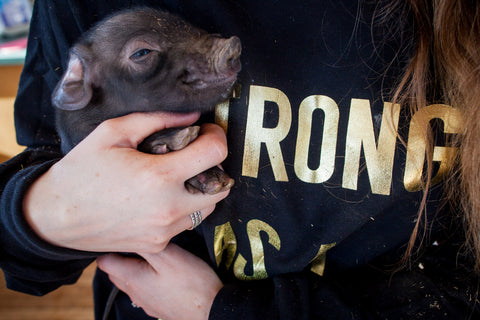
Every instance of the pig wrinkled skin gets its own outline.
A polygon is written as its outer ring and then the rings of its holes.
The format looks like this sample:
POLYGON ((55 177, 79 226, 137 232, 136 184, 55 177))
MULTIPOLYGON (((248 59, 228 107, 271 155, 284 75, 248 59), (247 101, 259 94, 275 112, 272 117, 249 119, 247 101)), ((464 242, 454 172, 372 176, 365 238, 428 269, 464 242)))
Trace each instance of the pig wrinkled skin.
MULTIPOLYGON (((223 38, 196 28, 174 15, 148 8, 138 8, 118 13, 106 19, 90 30, 71 49, 67 68, 52 94, 52 102, 56 109, 56 125, 62 142, 62 151, 66 153, 82 140, 103 121, 135 112, 167 111, 172 112, 201 112, 212 110, 215 105, 229 98, 241 66, 240 62, 241 44, 237 37, 223 38)), ((183 148, 197 137, 199 128, 194 126, 158 132, 147 138, 138 148, 142 152, 160 154, 183 148)), ((193 193, 199 192, 212 194, 232 188, 233 180, 219 168, 213 168, 186 181, 186 188, 193 193)))

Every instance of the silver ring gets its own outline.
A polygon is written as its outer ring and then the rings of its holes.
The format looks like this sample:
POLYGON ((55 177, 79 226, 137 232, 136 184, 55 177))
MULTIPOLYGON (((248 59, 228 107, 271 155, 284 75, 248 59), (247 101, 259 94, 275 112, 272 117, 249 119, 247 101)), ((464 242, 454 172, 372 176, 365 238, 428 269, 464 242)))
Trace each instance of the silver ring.
POLYGON ((131 304, 132 307, 135 308, 141 308, 132 301, 131 304))
POLYGON ((191 214, 190 213, 190 217, 192 221, 192 226, 190 230, 192 230, 199 226, 201 224, 202 220, 202 215, 200 210, 198 210, 191 214))

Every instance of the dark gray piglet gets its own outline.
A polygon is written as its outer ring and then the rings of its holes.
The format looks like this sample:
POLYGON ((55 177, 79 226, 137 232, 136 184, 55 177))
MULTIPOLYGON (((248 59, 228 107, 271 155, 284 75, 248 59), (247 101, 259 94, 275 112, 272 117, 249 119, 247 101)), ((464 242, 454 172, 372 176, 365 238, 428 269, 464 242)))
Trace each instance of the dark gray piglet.
MULTIPOLYGON (((214 106, 228 98, 241 68, 240 60, 241 44, 237 37, 223 38, 218 35, 211 34, 194 27, 178 17, 169 13, 146 8, 139 8, 118 13, 106 19, 87 32, 71 49, 67 68, 53 93, 52 102, 56 109, 56 125, 62 142, 62 151, 66 153, 82 140, 103 121, 135 112, 167 111, 172 112, 201 112, 212 110, 214 106)), ((138 149, 144 152, 158 154, 181 149, 197 137, 199 128, 194 126, 165 130, 154 134, 141 143, 138 149)), ((190 192, 200 192, 212 194, 229 189, 233 184, 233 180, 219 168, 215 167, 187 181, 185 185, 190 192)))

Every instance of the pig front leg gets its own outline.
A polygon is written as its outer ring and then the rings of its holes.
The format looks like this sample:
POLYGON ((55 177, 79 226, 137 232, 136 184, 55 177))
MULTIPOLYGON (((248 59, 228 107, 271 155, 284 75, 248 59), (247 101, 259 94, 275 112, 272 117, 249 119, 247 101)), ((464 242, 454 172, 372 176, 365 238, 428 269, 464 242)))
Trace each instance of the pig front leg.
POLYGON ((198 192, 210 194, 215 194, 224 191, 229 190, 234 184, 234 180, 227 175, 223 170, 218 167, 213 167, 191 178, 185 182, 185 186, 189 192, 194 193, 198 193, 198 192))
MULTIPOLYGON (((189 126, 191 127, 171 128, 154 133, 145 139, 137 148, 140 151, 151 154, 164 154, 171 151, 180 150, 187 146, 191 142, 197 138, 200 128, 199 126, 189 126)), ((185 186, 188 191, 192 193, 200 193, 215 194, 229 189, 234 185, 234 180, 228 176, 225 172, 218 167, 213 167, 191 178, 185 182, 185 186)))
POLYGON ((147 137, 143 142, 138 145, 137 149, 140 151, 151 154, 163 154, 167 153, 171 151, 180 150, 187 146, 191 142, 197 138, 200 128, 199 126, 191 126, 187 127, 171 128, 159 131, 147 137))

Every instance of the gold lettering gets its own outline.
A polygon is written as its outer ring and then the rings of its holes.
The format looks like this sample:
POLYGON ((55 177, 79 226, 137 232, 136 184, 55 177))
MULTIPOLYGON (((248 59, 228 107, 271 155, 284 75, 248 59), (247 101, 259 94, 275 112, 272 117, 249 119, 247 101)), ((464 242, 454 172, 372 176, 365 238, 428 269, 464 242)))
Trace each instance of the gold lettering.
POLYGON ((311 268, 310 270, 320 276, 323 276, 325 268, 327 251, 332 248, 336 245, 336 243, 332 243, 332 244, 321 245, 319 250, 317 254, 313 260, 311 262, 311 268))
POLYGON ((222 127, 222 128, 227 134, 228 124, 229 112, 230 102, 230 98, 239 98, 241 93, 241 84, 237 84, 233 87, 231 97, 215 106, 215 123, 222 127))
POLYGON ((345 157, 345 161, 343 179, 343 187, 349 189, 356 190, 357 186, 360 162, 360 157, 362 145, 364 152, 366 164, 372 190, 372 193, 386 195, 390 195, 396 141, 400 107, 398 104, 384 103, 382 121, 378 139, 378 146, 376 146, 370 105, 369 100, 356 99, 352 99, 347 135, 345 157))
POLYGON ((215 110, 215 123, 219 125, 223 129, 225 133, 227 133, 228 127, 229 107, 229 101, 227 100, 216 105, 215 110))
MULTIPOLYGON (((422 179, 427 147, 427 134, 430 120, 437 118, 442 120, 444 124, 444 133, 454 134, 459 133, 461 124, 461 116, 458 110, 450 106, 441 104, 435 104, 423 108, 416 112, 412 118, 410 124, 404 179, 404 185, 406 189, 411 192, 420 190, 422 187, 422 179)), ((435 146, 433 150, 433 161, 440 162, 440 167, 435 177, 432 178, 432 184, 439 182, 453 165, 458 151, 456 147, 445 147, 435 146)))
POLYGON ((339 112, 338 107, 334 100, 326 96, 317 95, 308 97, 303 100, 299 108, 299 124, 296 146, 295 159, 294 166, 295 172, 299 179, 305 182, 312 183, 321 183, 329 179, 333 173, 334 169, 339 117, 339 112), (312 118, 313 112, 317 109, 324 111, 324 126, 322 138, 322 142, 320 160, 319 166, 314 170, 310 169, 308 165, 309 147, 311 139, 312 118))
POLYGON ((237 278, 243 280, 253 280, 264 279, 268 277, 268 272, 267 274, 264 258, 264 249, 260 233, 265 232, 268 236, 268 243, 278 250, 280 250, 281 244, 280 239, 276 231, 271 226, 264 222, 256 219, 247 222, 247 233, 248 235, 252 253, 252 262, 253 274, 250 276, 245 274, 245 269, 247 261, 240 253, 234 263, 234 273, 237 278))
POLYGON ((252 85, 250 88, 250 96, 248 106, 248 111, 245 138, 242 175, 256 178, 258 175, 261 145, 265 143, 272 168, 276 181, 288 181, 287 175, 280 146, 280 142, 286 137, 289 131, 292 117, 291 112, 291 106, 287 96, 281 91, 277 89, 252 85), (279 114, 278 125, 274 128, 264 128, 263 125, 264 114, 266 101, 274 102, 278 106, 279 114))
POLYGON ((237 243, 235 235, 231 226, 230 222, 225 223, 225 224, 215 227, 214 240, 214 251, 217 265, 218 267, 223 260, 228 270, 232 263, 236 253, 237 249, 237 243), (225 252, 225 257, 223 256, 225 252))

